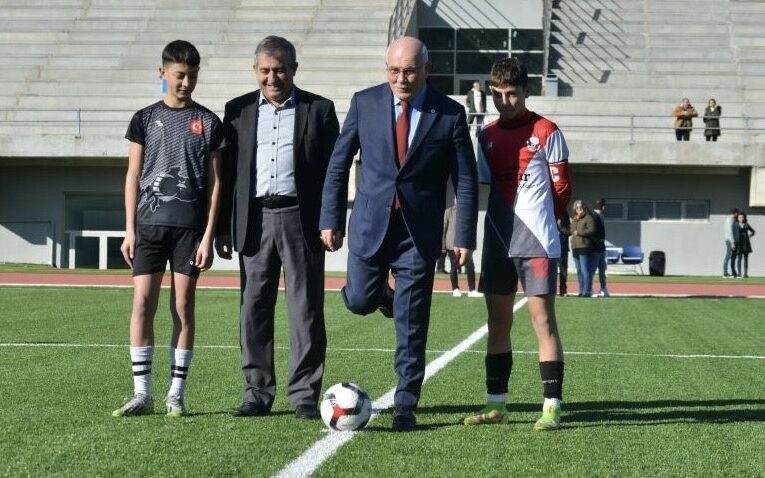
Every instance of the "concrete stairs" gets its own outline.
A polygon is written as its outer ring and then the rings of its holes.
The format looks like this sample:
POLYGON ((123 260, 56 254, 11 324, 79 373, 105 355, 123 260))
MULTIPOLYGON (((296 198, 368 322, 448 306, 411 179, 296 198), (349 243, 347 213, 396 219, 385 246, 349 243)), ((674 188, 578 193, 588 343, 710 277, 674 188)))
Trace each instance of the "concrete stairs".
MULTIPOLYGON (((533 98, 531 103, 537 104, 540 112, 555 116, 561 126, 568 124, 569 137, 584 139, 601 138, 608 141, 625 136, 623 128, 627 129, 630 141, 674 141, 671 112, 681 97, 689 97, 701 115, 709 97, 714 97, 723 108, 724 139, 745 144, 765 138, 765 130, 744 132, 748 128, 765 128, 765 98, 765 38, 761 25, 765 24, 765 2, 750 0, 589 0, 585 2, 562 0, 554 2, 551 39, 550 70, 560 78, 559 98, 533 98), (636 130, 631 127, 645 123, 636 130)), ((699 118, 694 140, 704 140, 698 131, 704 127, 699 118)))
POLYGON ((222 114, 225 101, 256 88, 252 67, 255 44, 270 33, 286 37, 297 46, 299 67, 295 84, 333 99, 342 120, 353 92, 385 80, 383 66, 389 19, 395 0, 211 0, 203 2, 172 0, 6 0, 0 4, 0 133, 0 156, 67 156, 72 155, 125 156, 124 132, 132 112, 161 98, 158 72, 161 50, 167 42, 180 38, 194 42, 203 57, 195 100, 222 114))

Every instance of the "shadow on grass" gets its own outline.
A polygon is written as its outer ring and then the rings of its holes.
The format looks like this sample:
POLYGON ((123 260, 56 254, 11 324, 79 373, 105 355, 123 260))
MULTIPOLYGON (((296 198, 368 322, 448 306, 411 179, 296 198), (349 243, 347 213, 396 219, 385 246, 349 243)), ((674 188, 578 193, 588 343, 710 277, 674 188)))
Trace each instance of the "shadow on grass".
POLYGON ((250 420, 254 421, 267 419, 270 417, 275 417, 295 414, 295 412, 290 410, 272 411, 268 415, 258 416, 233 416, 234 408, 227 410, 223 410, 204 412, 193 412, 188 414, 188 416, 230 416, 234 419, 243 421, 250 420))
MULTIPOLYGON (((765 422, 765 400, 757 399, 752 400, 738 399, 713 399, 711 400, 666 400, 565 402, 563 408, 563 420, 567 427, 605 426, 614 425, 659 425, 683 422, 695 422, 715 424, 723 424, 749 422, 765 422)), ((482 408, 484 404, 474 405, 439 405, 419 408, 419 414, 450 415, 469 416, 482 408)), ((513 418, 513 413, 538 413, 541 407, 539 403, 510 403, 509 408, 511 424, 516 422, 513 418)), ((428 425, 436 428, 462 422, 462 417, 456 421, 444 422, 428 425)))

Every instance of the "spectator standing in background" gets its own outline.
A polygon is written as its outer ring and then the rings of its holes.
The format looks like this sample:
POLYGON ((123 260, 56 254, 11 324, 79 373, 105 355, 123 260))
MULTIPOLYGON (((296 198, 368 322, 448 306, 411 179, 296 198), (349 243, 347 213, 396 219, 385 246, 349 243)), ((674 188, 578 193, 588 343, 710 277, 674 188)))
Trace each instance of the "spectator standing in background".
POLYGON ((557 226, 559 231, 559 235, 561 247, 561 256, 559 268, 559 295, 564 297, 567 293, 568 258, 570 249, 569 242, 569 238, 571 234, 571 221, 567 211, 564 210, 557 221, 557 226))
POLYGON ((579 297, 590 297, 592 294, 592 281, 598 258, 594 250, 595 233, 596 231, 595 220, 592 213, 582 200, 578 200, 574 202, 574 216, 572 217, 571 236, 571 248, 576 259, 577 270, 577 274, 579 282, 579 297))
POLYGON ((692 128, 692 118, 698 116, 697 112, 690 102, 688 98, 683 98, 678 106, 674 107, 673 114, 675 118, 674 125, 677 141, 689 141, 692 128))
POLYGON ((476 138, 481 131, 484 120, 484 115, 486 111, 486 94, 481 88, 481 81, 474 81, 472 89, 467 93, 465 102, 468 109, 467 122, 469 126, 472 126, 474 118, 476 122, 476 130, 475 134, 476 138))
POLYGON ((737 259, 737 269, 739 277, 748 278, 748 256, 752 251, 751 241, 750 238, 755 235, 755 230, 749 225, 746 213, 739 212, 737 216, 737 221, 733 227, 736 232, 735 239, 736 239, 735 248, 735 255, 737 259), (743 270, 742 267, 742 258, 743 260, 743 270))
POLYGON ((737 277, 735 266, 735 246, 737 234, 736 223, 736 219, 739 212, 737 208, 732 208, 729 215, 725 218, 723 229, 726 250, 723 265, 723 277, 737 277), (728 273, 729 264, 731 274, 728 273))
POLYGON ((712 141, 716 142, 721 133, 720 126, 721 107, 717 104, 715 98, 710 98, 708 104, 704 112, 703 121, 705 124, 704 134, 707 141, 712 141))
POLYGON ((604 216, 606 205, 605 199, 600 198, 595 201, 594 213, 593 216, 595 220, 596 230, 594 247, 596 252, 599 256, 596 268, 598 272, 600 288, 598 296, 602 297, 606 297, 610 296, 607 287, 607 280, 606 271, 607 267, 606 254, 606 247, 605 243, 606 237, 606 232, 604 220, 604 216))
MULTIPOLYGON (((455 200, 455 204, 445 210, 444 216, 443 239, 443 247, 450 261, 450 279, 453 297, 461 297, 462 293, 459 287, 458 278, 459 266, 456 255, 453 251, 457 225, 457 205, 455 200)), ((467 297, 483 297, 483 293, 476 290, 475 283, 475 268, 472 256, 465 261, 465 271, 467 276, 468 290, 467 297)))

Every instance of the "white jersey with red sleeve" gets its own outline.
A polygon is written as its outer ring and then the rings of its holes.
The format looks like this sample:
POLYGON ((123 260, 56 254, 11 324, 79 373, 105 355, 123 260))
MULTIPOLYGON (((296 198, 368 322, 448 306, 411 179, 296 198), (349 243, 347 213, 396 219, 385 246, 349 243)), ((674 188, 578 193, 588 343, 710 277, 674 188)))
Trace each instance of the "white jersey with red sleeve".
POLYGON ((568 159, 568 148, 561 132, 554 123, 533 112, 527 112, 522 117, 501 126, 497 120, 484 127, 479 138, 478 155, 478 172, 480 181, 491 185, 484 234, 496 234, 502 244, 508 257, 541 257, 558 258, 561 252, 556 219, 565 210, 571 197, 571 188, 567 169, 568 159))

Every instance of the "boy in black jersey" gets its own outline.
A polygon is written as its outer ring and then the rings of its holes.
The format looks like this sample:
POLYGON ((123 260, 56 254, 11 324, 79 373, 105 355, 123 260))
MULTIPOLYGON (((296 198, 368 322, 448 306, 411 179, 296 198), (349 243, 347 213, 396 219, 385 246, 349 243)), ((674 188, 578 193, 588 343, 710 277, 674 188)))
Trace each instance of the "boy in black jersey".
POLYGON ((173 325, 170 353, 171 385, 165 401, 167 415, 173 417, 185 415, 184 395, 185 383, 192 356, 194 336, 194 306, 196 282, 200 272, 209 269, 213 259, 212 248, 220 194, 221 149, 224 145, 221 122, 215 114, 192 100, 191 95, 196 85, 200 61, 198 50, 189 42, 177 40, 167 44, 162 53, 161 77, 167 81, 168 91, 162 100, 138 111, 132 119, 125 138, 130 141, 129 162, 125 185, 126 236, 120 250, 133 271, 134 291, 133 307, 130 324, 130 352, 134 382, 134 396, 111 414, 116 417, 153 413, 151 368, 154 351, 153 323, 163 276, 168 260, 172 271, 170 302, 173 325))

